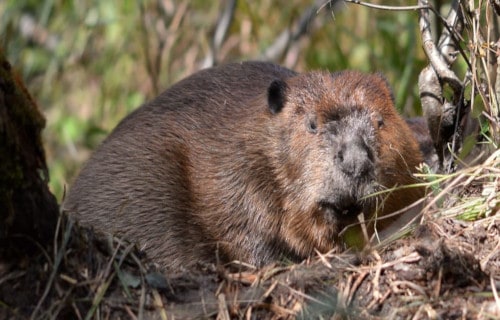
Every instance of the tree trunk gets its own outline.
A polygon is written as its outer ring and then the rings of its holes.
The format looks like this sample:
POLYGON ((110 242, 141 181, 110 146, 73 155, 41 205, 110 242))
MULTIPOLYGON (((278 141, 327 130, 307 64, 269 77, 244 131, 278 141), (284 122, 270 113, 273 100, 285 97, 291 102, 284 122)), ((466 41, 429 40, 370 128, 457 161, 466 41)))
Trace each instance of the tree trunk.
POLYGON ((49 190, 47 185, 49 177, 41 137, 41 132, 45 125, 45 120, 38 107, 0 50, 0 257, 5 254, 19 252, 25 249, 33 248, 36 242, 43 244, 53 238, 58 215, 58 205, 56 200, 49 190))

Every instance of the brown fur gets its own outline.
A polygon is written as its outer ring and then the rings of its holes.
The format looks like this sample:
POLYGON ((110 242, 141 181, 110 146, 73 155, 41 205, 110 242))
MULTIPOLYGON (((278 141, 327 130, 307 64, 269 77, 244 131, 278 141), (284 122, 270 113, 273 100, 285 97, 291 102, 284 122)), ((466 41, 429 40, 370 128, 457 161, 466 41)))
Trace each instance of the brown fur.
POLYGON ((223 66, 201 71, 178 83, 124 119, 92 156, 73 185, 64 208, 83 224, 93 226, 97 231, 118 234, 138 243, 150 257, 164 267, 189 267, 199 262, 215 262, 217 253, 222 262, 238 259, 261 266, 282 257, 298 260, 312 254, 315 248, 324 253, 338 245, 338 232, 361 211, 368 215, 389 213, 408 205, 423 195, 422 189, 408 189, 391 193, 386 197, 365 197, 375 191, 416 182, 411 174, 422 160, 418 145, 405 122, 395 111, 390 90, 382 77, 348 71, 339 73, 315 72, 298 75, 291 71, 269 63, 247 62, 223 66))

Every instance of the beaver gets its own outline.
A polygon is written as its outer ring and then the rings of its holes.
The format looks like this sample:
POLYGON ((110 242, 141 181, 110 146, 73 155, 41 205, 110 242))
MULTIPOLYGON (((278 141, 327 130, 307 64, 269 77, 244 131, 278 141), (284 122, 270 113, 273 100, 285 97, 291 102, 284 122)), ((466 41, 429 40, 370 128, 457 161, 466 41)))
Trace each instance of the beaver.
POLYGON ((428 165, 433 172, 438 172, 439 168, 439 160, 427 123, 426 119, 423 117, 415 117, 406 119, 407 123, 414 135, 418 143, 423 156, 424 163, 428 165))
POLYGON ((228 262, 238 260, 260 266, 284 258, 295 261, 308 257, 316 251, 326 252, 339 245, 339 233, 363 211, 366 217, 394 212, 422 197, 424 191, 419 188, 382 192, 396 186, 416 183, 412 174, 422 159, 418 144, 407 125, 395 109, 391 90, 383 76, 352 71, 329 72, 317 71, 300 74, 274 64, 263 62, 243 62, 228 64, 200 71, 175 84, 151 101, 146 103, 125 118, 102 143, 85 165, 74 183, 64 204, 64 210, 77 219, 81 225, 93 227, 97 232, 117 234, 137 243, 153 261, 165 268, 193 267, 198 263, 228 262))

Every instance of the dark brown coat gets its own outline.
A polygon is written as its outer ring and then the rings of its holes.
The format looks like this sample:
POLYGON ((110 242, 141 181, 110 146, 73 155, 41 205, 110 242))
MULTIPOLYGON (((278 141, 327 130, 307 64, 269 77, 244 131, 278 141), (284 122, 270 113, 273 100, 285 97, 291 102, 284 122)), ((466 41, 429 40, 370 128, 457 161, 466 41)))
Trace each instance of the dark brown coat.
POLYGON ((215 262, 217 253, 222 262, 239 259, 259 266, 285 256, 295 260, 304 258, 318 250, 324 252, 337 246, 339 231, 361 211, 368 215, 393 212, 417 200, 423 193, 421 189, 407 189, 376 197, 366 197, 371 193, 395 186, 415 183, 412 173, 422 160, 418 145, 405 122, 396 112, 390 90, 381 76, 348 71, 338 73, 314 72, 300 75, 270 63, 246 62, 226 65, 201 71, 181 81, 125 118, 97 150, 83 169, 70 191, 64 208, 82 224, 94 227, 98 231, 118 234, 138 243, 152 259, 164 267, 189 267, 198 262, 215 262))

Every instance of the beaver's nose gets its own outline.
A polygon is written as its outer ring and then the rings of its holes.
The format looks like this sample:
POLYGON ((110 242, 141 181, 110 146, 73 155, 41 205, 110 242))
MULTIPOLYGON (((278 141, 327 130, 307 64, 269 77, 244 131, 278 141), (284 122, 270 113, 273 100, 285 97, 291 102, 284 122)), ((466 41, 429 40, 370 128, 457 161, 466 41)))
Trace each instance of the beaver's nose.
POLYGON ((340 144, 335 156, 337 162, 340 168, 345 174, 356 178, 360 178, 370 174, 374 169, 373 152, 371 147, 367 145, 365 141, 360 136, 355 136, 351 137, 345 137, 340 144))

